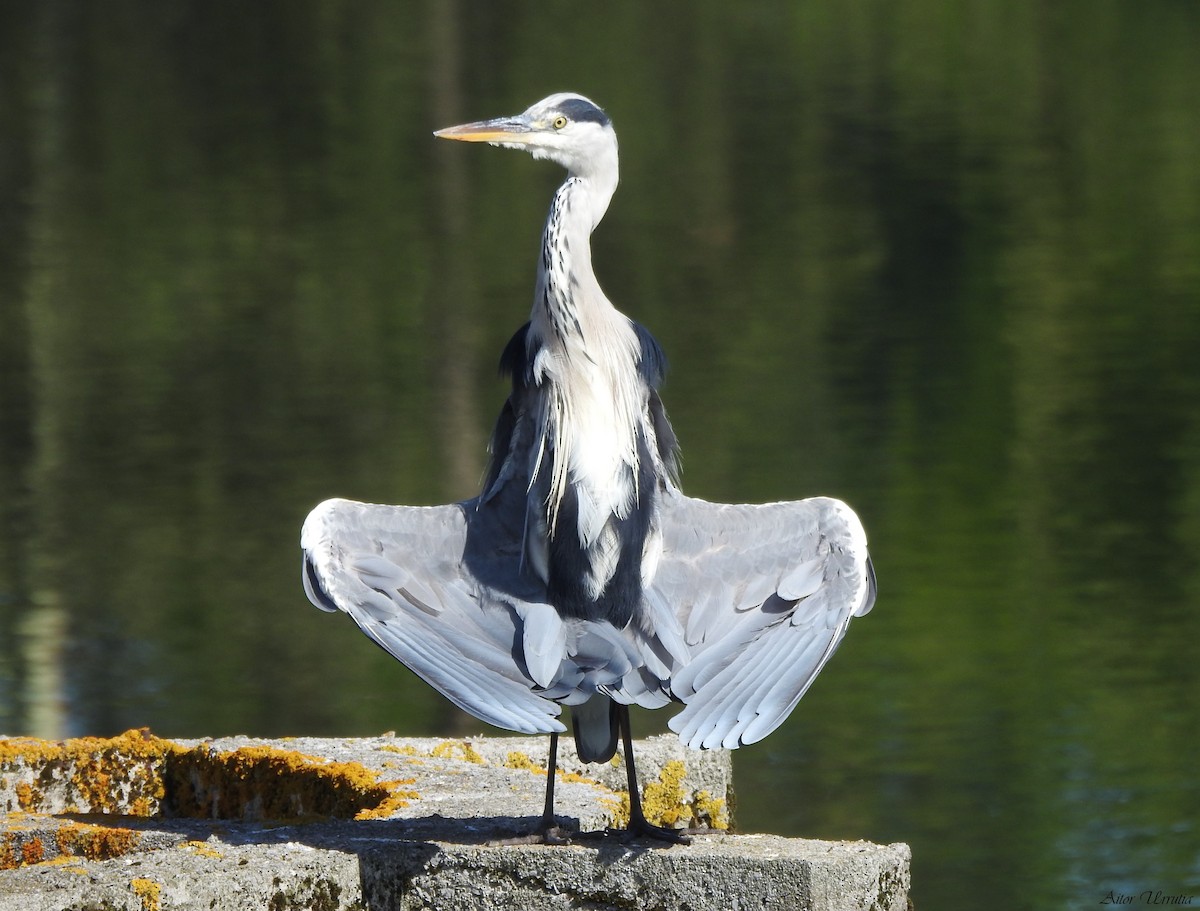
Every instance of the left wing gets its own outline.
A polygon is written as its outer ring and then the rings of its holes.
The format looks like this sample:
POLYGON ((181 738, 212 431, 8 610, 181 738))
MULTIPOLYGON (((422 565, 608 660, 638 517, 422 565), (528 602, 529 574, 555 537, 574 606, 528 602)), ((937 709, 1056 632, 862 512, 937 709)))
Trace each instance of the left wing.
POLYGON ((862 526, 854 512, 841 501, 825 498, 757 505, 725 505, 689 498, 670 487, 662 501, 663 555, 647 597, 654 604, 672 606, 680 622, 691 658, 671 676, 671 695, 685 703, 685 709, 668 722, 691 748, 733 748, 763 739, 783 722, 837 648, 852 617, 866 615, 875 601, 875 581, 862 526))

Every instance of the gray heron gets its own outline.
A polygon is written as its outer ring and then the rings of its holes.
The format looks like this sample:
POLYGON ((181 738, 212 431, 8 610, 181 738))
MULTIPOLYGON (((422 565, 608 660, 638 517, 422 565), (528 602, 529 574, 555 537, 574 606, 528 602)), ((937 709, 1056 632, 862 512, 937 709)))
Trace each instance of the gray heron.
POLYGON ((524 150, 565 167, 568 176, 554 195, 542 237, 532 312, 504 350, 500 364, 513 383, 490 440, 490 461, 480 495, 461 503, 429 507, 378 505, 333 498, 315 507, 303 526, 304 588, 317 608, 349 614, 363 632, 461 709, 492 725, 519 732, 551 735, 542 834, 558 841, 552 798, 562 708, 570 705, 578 756, 585 762, 609 761, 622 741, 629 781, 630 833, 679 842, 683 834, 649 824, 640 807, 628 707, 684 706, 668 723, 689 748, 733 748, 761 740, 784 721, 837 648, 851 619, 868 613, 875 601, 875 580, 862 524, 850 507, 831 497, 753 505, 716 504, 685 496, 677 484, 677 443, 659 394, 665 367, 663 352, 647 330, 614 308, 593 272, 590 239, 618 184, 618 143, 609 116, 588 98, 564 92, 547 97, 521 114, 437 130, 437 137, 524 150))

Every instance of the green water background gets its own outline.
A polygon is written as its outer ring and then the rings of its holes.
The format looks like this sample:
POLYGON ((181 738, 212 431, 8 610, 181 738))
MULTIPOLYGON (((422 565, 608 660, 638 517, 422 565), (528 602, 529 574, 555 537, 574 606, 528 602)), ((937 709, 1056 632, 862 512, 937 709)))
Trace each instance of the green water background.
MULTIPOLYGON (((597 272, 611 299, 660 338, 673 367, 663 394, 682 442, 687 493, 732 502, 833 494, 855 505, 869 531, 881 596, 780 732, 735 756, 739 822, 746 831, 912 843, 918 909, 1090 908, 1112 891, 1200 895, 1200 661, 1200 4, 1178 0, 1071 2, 621 3, 71 2, 0 4, 0 731, 48 735, 107 734, 146 724, 162 735, 467 733, 481 730, 339 619, 310 609, 299 587, 298 529, 309 507, 329 495, 411 504, 459 500, 477 489, 490 423, 505 394, 494 362, 529 307, 540 224, 559 172, 516 153, 435 142, 433 128, 517 111, 551 91, 580 90, 610 111, 622 142, 622 185, 594 241, 597 272)), ((664 730, 663 716, 640 715, 640 731, 664 730)))

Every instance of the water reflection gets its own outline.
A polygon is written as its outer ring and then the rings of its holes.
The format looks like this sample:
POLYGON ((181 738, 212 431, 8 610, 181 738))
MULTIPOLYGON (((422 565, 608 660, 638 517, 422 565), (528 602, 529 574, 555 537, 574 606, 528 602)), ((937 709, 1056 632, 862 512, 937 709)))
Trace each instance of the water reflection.
POLYGON ((508 2, 457 15, 452 4, 334 6, 316 1, 280 9, 206 4, 39 5, 35 16, 0 11, 0 196, 0 730, 100 734, 148 724, 164 735, 476 731, 347 624, 309 609, 299 588, 296 537, 307 508, 330 494, 390 502, 438 502, 473 494, 491 418, 503 397, 493 360, 528 308, 537 234, 556 172, 518 157, 434 146, 432 127, 519 108, 554 89, 581 89, 609 107, 622 138, 623 183, 596 238, 597 269, 611 297, 658 335, 674 364, 664 395, 684 446, 686 490, 712 499, 755 500, 831 492, 853 503, 869 528, 882 597, 780 733, 738 754, 739 818, 747 828, 817 836, 911 841, 919 907, 1059 907, 1098 903, 1108 890, 1200 893, 1200 795, 1195 771, 1200 518, 1200 108, 1200 13, 1190 4, 1056 6, 1019 2, 964 11, 927 3, 686 8, 606 3, 604 11, 508 2))

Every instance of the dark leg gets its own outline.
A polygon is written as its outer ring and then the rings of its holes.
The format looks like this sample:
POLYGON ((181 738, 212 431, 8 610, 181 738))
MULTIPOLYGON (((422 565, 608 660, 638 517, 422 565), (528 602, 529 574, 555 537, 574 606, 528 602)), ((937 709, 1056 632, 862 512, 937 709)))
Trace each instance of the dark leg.
POLYGON ((542 824, 543 829, 547 830, 553 827, 555 822, 554 815, 554 789, 556 773, 558 732, 551 732, 550 737, 550 743, 547 770, 547 783, 545 797, 545 803, 542 824))
POLYGON ((559 828, 556 824, 554 812, 554 790, 556 774, 557 759, 558 733, 553 731, 550 735, 550 744, 547 771, 547 782, 545 804, 541 828, 541 833, 545 844, 564 844, 570 841, 570 833, 559 828))
POLYGON ((630 822, 627 830, 630 834, 680 844, 691 844, 691 838, 677 830, 653 825, 648 822, 644 816, 635 768, 628 706, 618 705, 619 723, 626 763, 630 804, 630 822))
POLYGON ((572 833, 557 826, 554 811, 554 789, 556 773, 557 759, 558 733, 552 732, 550 736, 550 744, 548 760, 546 793, 543 817, 537 830, 527 835, 495 840, 489 843, 493 845, 542 844, 558 845, 570 843, 572 833))

